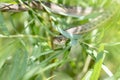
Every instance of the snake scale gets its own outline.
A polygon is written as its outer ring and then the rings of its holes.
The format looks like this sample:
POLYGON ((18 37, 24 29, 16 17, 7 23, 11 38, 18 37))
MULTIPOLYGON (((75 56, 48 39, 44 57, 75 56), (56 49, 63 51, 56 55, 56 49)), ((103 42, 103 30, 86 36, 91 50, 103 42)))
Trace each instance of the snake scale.
MULTIPOLYGON (((69 15, 81 16, 82 11, 81 7, 72 7, 66 6, 68 7, 64 6, 61 6, 54 3, 48 2, 41 1, 43 2, 41 2, 33 0, 34 1, 28 2, 29 1, 23 2, 18 3, 20 4, 14 4, 4 3, 0 3, 0 11, 4 12, 8 11, 7 12, 9 11, 14 12, 26 11, 29 10, 29 7, 34 9, 45 10, 45 7, 44 6, 48 7, 50 10, 52 12, 57 14, 66 16, 66 15, 70 16, 69 15)), ((87 23, 82 25, 78 26, 65 30, 67 33, 72 34, 82 34, 90 31, 94 29, 100 25, 98 24, 101 24, 108 20, 115 14, 117 10, 114 10, 114 8, 112 9, 104 11, 98 16, 87 23)), ((112 6, 114 7, 114 5, 112 6)))

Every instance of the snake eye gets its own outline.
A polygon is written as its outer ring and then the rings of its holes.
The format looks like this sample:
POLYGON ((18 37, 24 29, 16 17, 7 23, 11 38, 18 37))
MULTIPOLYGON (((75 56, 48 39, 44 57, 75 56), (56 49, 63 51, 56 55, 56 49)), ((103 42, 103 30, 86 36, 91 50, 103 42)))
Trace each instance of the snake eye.
POLYGON ((61 42, 63 39, 62 37, 58 37, 57 39, 56 37, 57 41, 61 42))

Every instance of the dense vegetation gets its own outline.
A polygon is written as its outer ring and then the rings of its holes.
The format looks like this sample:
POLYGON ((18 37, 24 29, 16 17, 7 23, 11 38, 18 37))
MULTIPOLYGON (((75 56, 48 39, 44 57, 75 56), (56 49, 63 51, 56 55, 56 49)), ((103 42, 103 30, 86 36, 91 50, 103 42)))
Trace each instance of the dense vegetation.
MULTIPOLYGON (((0 80, 119 80, 120 78, 120 65, 119 67, 120 61, 120 35, 120 15, 119 6, 120 2, 116 0, 45 0, 43 1, 49 2, 49 1, 60 5, 73 6, 80 6, 84 8, 89 7, 93 7, 96 11, 95 13, 91 13, 88 15, 81 16, 75 17, 67 15, 62 15, 53 13, 48 10, 43 11, 34 9, 30 9, 29 11, 15 12, 0 12, 0 80), (56 37, 60 35, 60 34, 65 35, 67 34, 60 31, 61 30, 87 23, 90 21, 88 20, 97 16, 97 15, 101 15, 97 11, 99 8, 107 10, 111 10, 114 13, 112 17, 106 21, 101 23, 102 24, 96 24, 97 28, 91 31, 84 33, 85 34, 74 35, 67 40, 66 43, 58 45, 59 44, 54 44, 54 37, 56 37), (117 11, 115 13, 115 10, 119 10, 117 11)), ((0 3, 4 2, 17 4, 22 1, 26 1, 24 0, 1 0, 0 3)), ((30 1, 32 0, 27 0, 30 1)))

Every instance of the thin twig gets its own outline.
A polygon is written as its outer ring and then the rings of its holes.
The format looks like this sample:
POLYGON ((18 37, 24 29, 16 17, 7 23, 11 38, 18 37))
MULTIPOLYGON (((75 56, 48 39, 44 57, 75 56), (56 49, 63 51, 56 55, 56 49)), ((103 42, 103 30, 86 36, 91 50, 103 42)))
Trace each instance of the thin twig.
POLYGON ((81 80, 82 78, 88 70, 91 60, 91 57, 92 56, 88 55, 85 62, 82 72, 81 72, 77 75, 77 79, 75 80, 81 80))

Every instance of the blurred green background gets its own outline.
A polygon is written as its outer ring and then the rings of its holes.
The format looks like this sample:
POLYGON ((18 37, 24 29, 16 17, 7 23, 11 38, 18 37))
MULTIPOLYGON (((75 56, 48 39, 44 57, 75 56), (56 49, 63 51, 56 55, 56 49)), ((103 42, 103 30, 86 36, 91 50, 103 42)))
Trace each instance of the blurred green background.
MULTIPOLYGON (((49 13, 46 11, 32 10, 28 10, 30 11, 20 12, 0 12, 0 80, 119 80, 120 78, 120 66, 119 68, 120 60, 120 36, 120 11, 116 12, 112 17, 111 19, 100 25, 98 23, 98 28, 92 31, 76 36, 82 36, 82 38, 78 38, 77 40, 73 40, 73 41, 69 39, 67 44, 67 42, 63 45, 58 45, 54 44, 54 37, 59 36, 60 32, 56 28, 56 26, 58 26, 62 29, 75 26, 82 24, 87 23, 89 19, 94 17, 94 14, 92 13, 86 18, 81 19, 80 17, 76 17, 64 16, 57 14, 49 13), (104 64, 106 68, 105 70, 102 69, 103 65, 101 64, 104 64), (72 43, 72 46, 69 44, 72 43)), ((95 9, 101 8, 104 9, 112 9, 108 7, 112 6, 112 5, 112 1, 116 1, 118 3, 120 2, 116 0, 107 1, 109 0, 42 0, 45 1, 49 1, 60 5, 73 6, 80 6, 84 8, 88 7, 92 7, 95 9)), ((0 3, 4 2, 17 4, 14 2, 18 2, 20 1, 10 0, 1 0, 0 3)), ((117 9, 120 7, 120 6, 113 6, 117 9)), ((26 0, 19 0, 22 1, 28 1, 26 0)), ((95 12, 98 14, 100 13, 95 12)))

